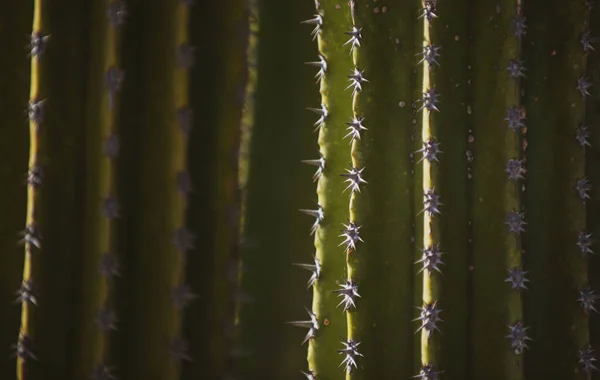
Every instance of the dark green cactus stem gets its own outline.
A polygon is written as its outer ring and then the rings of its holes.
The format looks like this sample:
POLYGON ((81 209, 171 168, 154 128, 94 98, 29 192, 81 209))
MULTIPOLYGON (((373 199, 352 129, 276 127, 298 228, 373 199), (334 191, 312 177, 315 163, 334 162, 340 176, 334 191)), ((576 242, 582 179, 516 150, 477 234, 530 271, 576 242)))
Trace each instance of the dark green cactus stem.
POLYGON ((123 369, 124 377, 180 379, 182 363, 190 360, 187 342, 181 335, 183 308, 193 299, 193 293, 185 287, 184 270, 187 252, 193 247, 194 237, 185 224, 185 211, 190 184, 185 175, 187 168, 187 138, 190 115, 184 111, 188 105, 188 73, 193 63, 193 48, 189 45, 188 32, 188 4, 182 1, 172 2, 153 2, 144 4, 144 25, 148 25, 145 38, 152 42, 141 49, 145 65, 144 82, 149 84, 146 90, 142 119, 145 127, 139 138, 142 160, 140 171, 140 198, 141 222, 134 236, 139 242, 140 257, 131 275, 132 291, 139 296, 133 300, 135 324, 128 324, 131 349, 126 352, 136 352, 130 359, 127 369, 123 369))
MULTIPOLYGON (((591 251, 591 238, 597 241, 597 236, 586 236, 595 226, 586 226, 586 197, 594 193, 590 183, 578 182, 586 176, 585 168, 586 150, 578 131, 581 125, 585 125, 586 102, 590 93, 597 90, 598 81, 591 83, 592 74, 597 73, 598 67, 592 67, 594 73, 586 72, 587 55, 597 55, 585 43, 585 35, 589 30, 589 3, 529 0, 525 3, 524 14, 528 22, 527 34, 523 38, 523 58, 531 67, 524 82, 524 94, 523 103, 527 112, 527 187, 525 198, 528 218, 537 221, 528 226, 524 239, 526 266, 531 273, 531 291, 526 293, 525 312, 531 324, 531 348, 526 361, 526 377, 552 377, 564 379, 587 379, 583 363, 579 363, 578 351, 589 343, 589 317, 595 311, 584 309, 580 293, 588 284, 587 265, 591 251), (539 7, 543 7, 544 12, 538 12, 539 7)), ((592 144, 598 144, 588 135, 586 140, 592 144)), ((588 35, 587 43, 594 43, 595 39, 588 35)))
POLYGON ((467 153, 469 138, 469 116, 472 108, 468 98, 470 70, 468 56, 469 39, 468 30, 468 2, 440 2, 432 10, 438 17, 429 14, 428 4, 424 3, 421 11, 423 34, 422 49, 418 57, 422 64, 420 68, 423 78, 421 94, 434 93, 440 97, 438 102, 425 103, 421 98, 422 116, 422 127, 419 151, 417 158, 423 168, 423 182, 418 194, 421 198, 421 209, 436 206, 430 202, 423 204, 423 196, 432 190, 439 199, 438 213, 423 211, 422 229, 417 236, 423 236, 417 244, 421 250, 417 269, 423 274, 423 294, 415 302, 415 306, 436 305, 440 320, 436 321, 434 316, 428 317, 420 311, 418 325, 421 329, 421 363, 415 372, 415 376, 429 370, 434 373, 443 372, 442 378, 467 378, 467 347, 468 315, 467 292, 468 266, 468 185, 469 177, 467 153))
POLYGON ((40 160, 44 148, 43 140, 40 136, 40 129, 44 120, 44 108, 47 94, 44 93, 44 88, 41 84, 46 74, 42 62, 49 38, 45 31, 42 12, 42 0, 35 0, 34 13, 31 41, 31 76, 29 110, 30 150, 29 156, 26 224, 22 240, 25 246, 25 258, 23 272, 23 281, 19 294, 22 305, 21 327, 15 348, 17 355, 17 380, 25 379, 26 364, 28 360, 36 359, 32 342, 36 335, 34 325, 31 321, 31 308, 37 304, 37 297, 35 293, 34 264, 34 250, 41 250, 41 238, 37 216, 40 199, 39 186, 42 179, 40 160))
POLYGON ((320 69, 309 66, 303 67, 302 62, 315 61, 315 45, 307 36, 306 26, 298 22, 314 13, 314 6, 309 2, 291 2, 282 8, 280 0, 259 0, 252 14, 259 19, 257 35, 251 37, 251 44, 256 42, 257 57, 249 62, 252 77, 257 72, 255 88, 247 102, 254 103, 255 109, 246 108, 244 118, 251 116, 252 128, 248 145, 248 155, 241 158, 248 166, 247 181, 242 181, 245 202, 243 233, 241 276, 240 290, 250 296, 251 302, 240 302, 238 322, 239 336, 238 346, 246 355, 237 361, 239 378, 252 378, 263 373, 277 379, 291 379, 299 377, 299 370, 306 370, 306 348, 315 329, 303 322, 311 320, 305 309, 310 309, 313 286, 303 286, 313 273, 289 264, 313 264, 313 239, 310 226, 316 220, 296 210, 301 209, 316 209, 315 183, 310 178, 316 167, 303 164, 300 160, 318 158, 316 135, 308 128, 314 121, 314 114, 305 110, 306 106, 319 104, 320 97, 312 76, 320 69), (281 129, 282 119, 287 126, 281 129), (287 223, 273 223, 284 219, 287 223), (252 62, 258 63, 255 71, 252 62), (266 282, 265 273, 270 273, 266 282), (273 181, 274 172, 278 180, 273 181))
POLYGON ((360 238, 365 242, 358 242, 356 248, 348 256, 348 279, 357 283, 359 297, 355 298, 356 307, 348 311, 348 339, 359 344, 355 358, 357 366, 345 365, 350 370, 346 379, 364 379, 387 378, 392 374, 400 379, 413 377, 413 339, 416 327, 407 321, 414 319, 412 275, 416 268, 413 255, 413 198, 412 151, 411 130, 416 121, 412 105, 417 84, 420 80, 415 74, 420 50, 414 42, 422 32, 422 23, 416 18, 420 8, 417 2, 392 1, 381 5, 353 2, 353 22, 345 27, 348 31, 354 26, 360 30, 360 45, 354 49, 354 63, 368 81, 361 84, 362 89, 354 93, 351 119, 360 120, 365 128, 353 142, 351 154, 353 167, 362 170, 361 177, 369 183, 360 183, 360 189, 353 192, 350 204, 350 220, 360 227, 360 238))
POLYGON ((347 185, 340 176, 349 170, 351 160, 349 139, 343 137, 348 133, 343 126, 352 119, 352 89, 346 90, 348 86, 348 75, 352 75, 354 69, 349 44, 344 45, 350 37, 344 33, 351 30, 352 24, 350 11, 346 3, 328 0, 317 2, 316 16, 310 24, 318 38, 318 52, 328 64, 320 83, 321 105, 313 106, 327 111, 326 117, 316 115, 323 120, 317 123, 319 130, 318 140, 320 152, 325 161, 325 165, 317 185, 318 203, 323 209, 324 217, 315 234, 316 257, 320 262, 322 273, 315 285, 312 309, 318 319, 320 326, 315 338, 311 340, 308 352, 308 360, 309 370, 313 371, 319 378, 334 380, 343 378, 344 374, 339 366, 340 360, 337 351, 343 348, 341 341, 346 335, 346 317, 342 309, 337 306, 340 300, 334 291, 338 290, 346 277, 346 250, 340 245, 340 230, 349 223, 348 203, 349 191, 344 191, 347 185))
POLYGON ((521 147, 521 96, 520 83, 524 75, 534 70, 534 60, 526 62, 532 69, 526 72, 519 67, 511 66, 523 64, 520 52, 520 35, 512 28, 515 18, 523 17, 520 4, 513 0, 500 2, 490 1, 475 2, 472 36, 472 92, 473 130, 473 191, 471 220, 473 231, 473 286, 472 353, 472 377, 524 379, 524 356, 530 333, 523 319, 521 293, 527 289, 517 289, 514 282, 506 282, 510 271, 521 266, 521 247, 522 231, 526 228, 524 214, 520 199, 523 170, 517 168, 515 172, 509 171, 509 160, 522 160, 521 147), (515 328, 514 338, 511 334, 511 328, 515 328))
POLYGON ((91 53, 89 105, 87 111, 87 161, 86 173, 87 189, 85 231, 85 254, 83 258, 83 282, 81 292, 86 295, 83 299, 81 313, 83 321, 79 327, 78 343, 89 348, 78 353, 76 376, 83 378, 88 377, 95 371, 100 371, 113 365, 109 363, 110 341, 110 334, 117 329, 118 316, 114 308, 112 283, 119 273, 117 262, 121 261, 116 244, 117 220, 120 216, 119 198, 116 192, 116 162, 119 147, 118 132, 118 96, 123 78, 123 72, 120 68, 119 55, 120 28, 124 18, 124 3, 119 1, 99 0, 92 3, 93 18, 91 22, 91 45, 97 47, 91 53))

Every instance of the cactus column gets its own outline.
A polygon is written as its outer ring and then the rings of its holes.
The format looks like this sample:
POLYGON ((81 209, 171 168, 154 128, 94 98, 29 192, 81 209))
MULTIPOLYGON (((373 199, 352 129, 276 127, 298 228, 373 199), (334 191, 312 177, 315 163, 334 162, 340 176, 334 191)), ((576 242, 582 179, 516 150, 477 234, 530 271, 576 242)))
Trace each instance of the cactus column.
POLYGON ((23 273, 23 282, 19 292, 19 298, 22 303, 21 330, 15 347, 17 356, 17 379, 25 379, 26 361, 37 358, 33 350, 33 340, 36 334, 31 318, 31 308, 37 304, 37 299, 34 276, 34 250, 41 250, 41 236, 39 232, 38 209, 40 200, 39 189, 43 178, 42 168, 40 164, 40 158, 45 152, 43 142, 40 136, 40 128, 44 120, 45 93, 42 84, 45 74, 41 60, 46 51, 49 36, 45 32, 42 14, 42 0, 36 0, 34 7, 33 29, 31 37, 31 83, 29 107, 28 111, 29 115, 30 145, 29 166, 27 180, 28 185, 27 202, 26 225, 22 240, 25 246, 25 257, 23 273))
POLYGON ((353 91, 353 103, 351 120, 346 120, 352 143, 352 169, 360 174, 348 175, 347 182, 351 185, 350 220, 359 230, 360 241, 348 253, 348 282, 357 285, 360 298, 347 293, 346 300, 353 299, 356 305, 348 308, 348 345, 355 345, 358 354, 346 349, 347 379, 387 378, 391 375, 400 378, 409 378, 414 374, 412 366, 414 326, 408 323, 414 316, 412 281, 415 270, 412 241, 414 237, 412 208, 413 198, 412 154, 414 145, 411 136, 415 115, 411 106, 419 78, 415 73, 419 59, 416 55, 422 50, 414 43, 416 36, 422 34, 422 23, 418 20, 419 4, 395 0, 382 5, 358 2, 351 2, 353 14, 352 24, 346 26, 347 31, 359 31, 350 35, 354 56, 354 72, 346 98, 353 91))
POLYGON ((594 55, 595 40, 589 33, 590 2, 573 2, 526 0, 523 9, 528 31, 523 37, 523 59, 529 67, 524 82, 523 104, 527 112, 527 186, 524 199, 529 223, 524 236, 525 260, 526 267, 531 273, 529 290, 525 295, 525 315, 531 325, 531 348, 526 357, 526 376, 553 377, 564 379, 586 379, 593 363, 587 347, 589 340, 589 316, 594 313, 595 289, 588 288, 587 266, 592 250, 592 238, 586 225, 586 201, 593 192, 592 185, 585 173, 586 145, 594 142, 585 123, 586 103, 591 92, 598 91, 586 66, 587 55, 594 55))
POLYGON ((521 129, 523 125, 523 111, 520 105, 520 82, 525 75, 525 71, 520 53, 521 30, 512 28, 522 17, 520 4, 515 1, 506 1, 498 4, 492 0, 475 3, 474 14, 486 16, 475 18, 472 30, 472 67, 473 155, 474 160, 472 173, 473 191, 471 220, 473 240, 472 320, 472 346, 471 369, 473 378, 524 379, 523 355, 529 344, 528 330, 523 321, 521 294, 525 289, 524 270, 521 266, 521 236, 526 224, 521 203, 521 185, 525 173, 521 153, 521 129))
MULTIPOLYGON (((324 160, 324 165, 317 184, 318 203, 323 210, 323 218, 319 222, 315 236, 316 258, 320 263, 322 270, 315 284, 312 310, 319 323, 319 330, 310 343, 308 353, 309 372, 321 377, 333 380, 343 378, 343 373, 340 369, 337 351, 343 347, 340 341, 346 336, 346 318, 342 310, 336 307, 340 301, 334 291, 338 290, 346 277, 346 251, 339 246, 340 227, 349 226, 348 191, 344 191, 346 185, 340 175, 348 170, 351 159, 349 140, 343 137, 348 133, 344 129, 345 123, 352 120, 352 103, 351 90, 345 91, 348 84, 348 76, 353 74, 354 69, 350 52, 353 43, 347 44, 349 36, 344 33, 351 30, 352 26, 350 11, 346 3, 327 0, 318 2, 315 16, 309 22, 318 41, 318 51, 323 61, 323 75, 320 82, 321 102, 319 118, 316 124, 319 132, 318 140, 320 153, 324 160)), ((357 242, 350 237, 350 242, 357 242)))
POLYGON ((90 348, 78 353, 77 367, 74 371, 77 377, 82 377, 112 373, 112 365, 109 358, 111 332, 117 329, 118 318, 114 308, 112 282, 119 273, 119 258, 116 243, 118 224, 117 219, 120 215, 119 201, 116 192, 116 161, 119 151, 118 124, 118 94, 121 88, 124 73, 120 68, 119 55, 120 27, 124 20, 125 13, 124 2, 102 0, 93 2, 92 39, 91 45, 99 47, 91 52, 90 88, 87 127, 87 183, 85 247, 83 261, 82 307, 81 314, 82 318, 78 333, 78 343, 90 348))

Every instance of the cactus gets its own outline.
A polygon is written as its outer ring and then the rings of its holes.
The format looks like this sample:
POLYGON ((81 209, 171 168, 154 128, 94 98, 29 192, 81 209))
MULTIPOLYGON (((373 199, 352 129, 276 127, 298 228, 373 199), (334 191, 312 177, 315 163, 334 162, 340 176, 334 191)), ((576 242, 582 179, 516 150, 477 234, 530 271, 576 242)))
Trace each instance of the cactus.
POLYGON ((442 2, 425 0, 420 4, 408 2, 376 3, 356 1, 340 4, 330 1, 316 1, 318 52, 328 66, 321 79, 323 109, 329 110, 318 142, 326 163, 317 191, 324 216, 345 212, 348 221, 341 232, 346 246, 347 266, 335 261, 344 250, 332 246, 325 222, 316 227, 316 251, 323 268, 314 286, 314 319, 321 324, 334 302, 326 286, 329 273, 347 272, 339 290, 349 333, 338 342, 339 368, 335 371, 335 350, 318 351, 339 332, 322 327, 312 336, 308 356, 310 378, 382 378, 526 378, 541 374, 579 379, 596 367, 588 329, 597 293, 588 284, 587 261, 593 250, 593 235, 586 220, 586 201, 592 197, 593 185, 585 169, 586 149, 590 143, 589 108, 585 101, 595 90, 588 61, 593 54, 595 40, 590 31, 590 4, 540 4, 520 1, 442 2), (337 186, 328 168, 346 159, 352 162, 343 175, 351 193, 349 204, 327 204, 326 190, 337 186), (339 145, 342 122, 340 114, 350 117, 351 153, 339 145), (351 93, 335 79, 349 63, 351 93), (353 103, 333 112, 331 107, 350 97, 353 103), (418 336, 416 343, 406 322, 413 320, 418 336), (345 46, 350 55, 336 54, 345 46), (549 32, 548 25, 556 25, 558 31, 549 32), (345 34, 348 39, 343 45, 338 40, 345 34), (551 364, 541 358, 556 357, 551 364))
POLYGON ((244 378, 371 379, 597 379, 599 273, 595 266, 598 234, 598 103, 600 18, 592 1, 528 0, 314 1, 249 1, 39 0, 10 3, 0 19, 4 52, 0 60, 1 117, 7 126, 0 133, 0 153, 3 157, 0 244, 4 253, 0 298, 3 305, 0 341, 13 356, 0 362, 2 379, 240 379, 244 378))

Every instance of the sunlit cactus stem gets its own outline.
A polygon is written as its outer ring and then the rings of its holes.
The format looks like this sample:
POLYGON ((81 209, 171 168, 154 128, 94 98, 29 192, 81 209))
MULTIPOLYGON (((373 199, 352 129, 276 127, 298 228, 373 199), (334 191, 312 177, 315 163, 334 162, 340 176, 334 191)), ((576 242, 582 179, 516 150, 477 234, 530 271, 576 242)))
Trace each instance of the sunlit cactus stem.
MULTIPOLYGON (((319 151, 324 161, 317 183, 318 204, 322 207, 324 216, 315 233, 316 258, 321 265, 321 273, 314 286, 312 310, 320 324, 319 329, 309 344, 308 355, 308 368, 315 376, 334 380, 344 378, 344 370, 338 366, 343 358, 336 352, 344 347, 341 341, 346 335, 346 317, 342 307, 337 307, 341 299, 336 292, 344 282, 346 270, 346 255, 352 252, 348 245, 343 243, 346 233, 349 217, 348 206, 350 190, 345 190, 348 184, 340 174, 346 174, 351 160, 349 139, 344 137, 349 132, 343 129, 344 123, 352 120, 352 89, 346 90, 354 68, 350 54, 351 44, 347 44, 349 37, 345 32, 349 31, 352 25, 349 4, 327 0, 316 2, 315 16, 304 22, 309 24, 318 43, 318 49, 315 49, 315 58, 327 64, 319 69, 323 71, 320 81, 321 105, 306 105, 322 109, 317 122, 319 151)), ((307 39, 310 31, 307 27, 307 39)))
POLYGON ((356 349, 346 353, 347 379, 368 379, 389 377, 392 373, 400 378, 413 377, 413 338, 416 330, 415 325, 398 322, 414 320, 413 293, 413 274, 417 272, 412 255, 415 213, 412 213, 414 196, 412 168, 414 156, 411 135, 416 116, 411 106, 420 78, 417 74, 420 48, 414 42, 422 32, 422 23, 418 18, 419 4, 399 1, 368 7, 363 3, 352 1, 352 23, 346 25, 347 43, 345 48, 353 53, 353 72, 349 75, 351 87, 344 96, 353 98, 352 110, 345 120, 352 137, 351 168, 346 180, 352 187, 349 204, 351 225, 355 226, 359 235, 347 258, 348 273, 346 281, 355 285, 354 304, 347 312, 348 326, 348 340, 345 344, 356 349), (390 308, 390 301, 396 306, 390 308))
POLYGON ((31 73, 29 105, 28 109, 30 142, 29 151, 29 161, 27 179, 27 199, 26 224, 21 241, 25 247, 25 253, 22 284, 17 293, 22 306, 21 323, 17 342, 13 347, 16 358, 16 379, 25 380, 27 362, 38 359, 34 347, 36 333, 32 319, 33 309, 37 306, 38 300, 34 266, 36 265, 36 256, 42 248, 42 241, 41 228, 37 219, 41 188, 44 178, 40 157, 44 154, 43 131, 47 92, 43 85, 46 73, 44 59, 50 38, 45 28, 45 17, 42 13, 42 0, 35 0, 34 9, 32 31, 30 43, 31 73))

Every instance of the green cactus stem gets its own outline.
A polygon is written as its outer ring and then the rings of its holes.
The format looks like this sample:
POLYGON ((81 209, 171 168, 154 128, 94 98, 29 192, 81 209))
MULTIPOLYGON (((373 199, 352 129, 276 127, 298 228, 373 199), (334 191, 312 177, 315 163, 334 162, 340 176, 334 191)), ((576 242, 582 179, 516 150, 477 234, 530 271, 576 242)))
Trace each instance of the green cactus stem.
POLYGON ((244 107, 248 72, 247 55, 249 36, 249 3, 245 0, 237 0, 225 2, 207 2, 202 6, 191 7, 192 20, 204 20, 191 25, 193 44, 197 46, 196 65, 191 77, 191 102, 194 113, 193 127, 190 133, 190 154, 189 161, 191 178, 196 185, 190 197, 190 211, 188 215, 190 228, 197 233, 197 245, 190 254, 186 272, 191 286, 198 293, 199 302, 195 302, 186 310, 184 329, 189 339, 198 342, 190 347, 190 353, 195 361, 184 364, 183 374, 192 378, 204 377, 213 378, 230 375, 237 355, 244 352, 235 348, 235 316, 237 302, 247 300, 246 294, 237 290, 240 251, 241 195, 239 184, 239 152, 240 148, 242 111, 244 107), (211 20, 206 20, 207 11, 212 15, 211 20), (214 35, 223 36, 215 40, 214 35))
POLYGON ((348 76, 353 74, 353 66, 350 51, 351 47, 347 43, 349 36, 344 33, 351 29, 351 16, 347 5, 329 1, 317 2, 316 14, 307 21, 313 29, 313 34, 318 40, 318 52, 327 65, 320 82, 321 105, 314 107, 321 110, 316 124, 319 134, 318 139, 320 154, 324 159, 324 167, 317 183, 318 204, 323 208, 324 217, 315 234, 316 257, 319 261, 322 268, 322 274, 317 281, 314 288, 312 310, 321 326, 316 337, 310 341, 308 353, 308 370, 320 377, 331 379, 341 379, 344 373, 339 367, 338 350, 343 348, 340 340, 346 336, 346 318, 342 310, 337 307, 339 300, 335 291, 340 289, 340 283, 346 276, 346 251, 340 245, 340 231, 349 220, 347 192, 345 188, 346 184, 340 178, 340 174, 347 173, 350 161, 350 149, 349 140, 344 138, 347 132, 341 127, 351 120, 351 92, 345 90, 348 86, 348 76))
MULTIPOLYGON (((530 216, 522 209, 521 196, 523 178, 521 134, 522 130, 521 88, 520 84, 525 74, 520 53, 521 35, 513 29, 514 22, 522 17, 521 6, 517 1, 485 1, 475 3, 474 15, 486 15, 473 19, 471 61, 473 144, 473 161, 472 172, 473 190, 471 218, 473 238, 473 265, 472 295, 473 309, 471 342, 473 346, 471 359, 473 377, 524 379, 523 355, 530 343, 528 327, 523 320, 521 293, 526 290, 512 282, 509 277, 511 271, 522 267, 522 232, 527 229, 525 218, 530 216), (511 162, 518 162, 516 170, 511 166, 511 162)), ((530 66, 534 61, 525 60, 530 66)))
MULTIPOLYGON (((467 338, 468 303, 467 299, 468 259, 468 161, 465 154, 468 148, 471 106, 468 100, 469 82, 469 60, 468 11, 466 2, 440 2, 432 9, 425 3, 421 12, 424 38, 419 56, 423 78, 422 93, 427 95, 433 89, 439 96, 439 102, 425 99, 418 105, 423 106, 421 147, 418 157, 423 168, 423 180, 419 195, 426 194, 432 190, 440 199, 439 213, 423 211, 423 241, 419 243, 422 250, 418 268, 423 276, 423 293, 419 299, 426 305, 436 305, 441 320, 436 322, 434 317, 421 312, 419 321, 421 329, 421 363, 415 375, 429 370, 433 373, 442 372, 444 378, 465 378, 467 367, 466 354, 468 345, 467 338), (435 12, 437 18, 426 12, 435 12), (439 327, 440 331, 434 331, 433 326, 439 327)), ((421 209, 434 206, 426 203, 421 209)), ((424 307, 416 301, 415 306, 424 307)))
POLYGON ((37 218, 37 210, 40 200, 39 189, 42 179, 42 168, 40 164, 40 157, 43 153, 42 139, 40 137, 40 129, 44 121, 46 101, 42 84, 45 75, 41 61, 46 52, 49 36, 46 32, 42 16, 42 0, 36 0, 34 7, 34 15, 31 39, 31 71, 30 98, 28 111, 30 136, 30 148, 27 181, 28 185, 27 198, 26 224, 22 241, 25 247, 25 258, 23 272, 23 281, 18 295, 22 305, 21 327, 15 348, 17 356, 17 380, 25 379, 26 362, 37 358, 33 350, 33 342, 36 332, 31 321, 31 309, 38 303, 33 272, 34 250, 41 250, 41 240, 40 227, 37 218))
MULTIPOLYGON (((194 236, 186 225, 186 206, 190 184, 186 177, 188 124, 181 118, 182 111, 188 107, 188 74, 193 64, 194 50, 189 44, 188 30, 189 8, 185 2, 160 3, 154 2, 143 4, 142 21, 146 39, 153 43, 143 45, 139 50, 145 67, 142 83, 147 84, 139 118, 144 125, 143 132, 137 136, 140 147, 139 200, 136 204, 139 208, 139 224, 133 234, 137 242, 138 254, 126 260, 136 260, 134 267, 129 266, 123 277, 128 277, 129 291, 137 295, 123 311, 130 313, 127 324, 123 324, 122 333, 127 335, 127 352, 135 353, 119 372, 124 377, 176 379, 181 376, 183 362, 192 360, 188 348, 188 344, 182 333, 183 308, 193 299, 193 291, 186 286, 184 273, 188 251, 194 246, 194 236)), ((138 3, 134 10, 141 11, 138 3)))
POLYGON ((102 0, 93 2, 92 9, 94 17, 92 21, 91 45, 98 48, 91 51, 90 84, 87 127, 87 188, 85 232, 86 253, 83 259, 83 276, 82 293, 87 296, 83 298, 81 314, 83 318, 78 336, 79 344, 89 349, 78 353, 77 377, 86 378, 95 371, 103 371, 105 366, 109 367, 110 339, 111 332, 117 330, 118 316, 114 308, 112 284, 119 273, 118 264, 121 260, 117 248, 118 219, 120 215, 119 199, 116 190, 116 162, 119 152, 118 101, 124 75, 120 65, 119 53, 120 29, 124 21, 125 7, 123 2, 116 0, 102 0))
MULTIPOLYGON (((348 256, 348 280, 357 283, 359 296, 355 300, 356 306, 348 310, 348 339, 359 344, 353 358, 357 364, 345 363, 348 370, 347 379, 387 378, 391 373, 400 378, 413 377, 413 337, 417 328, 414 324, 401 322, 414 319, 412 274, 417 272, 413 254, 414 214, 409 211, 413 209, 413 161, 418 154, 412 155, 414 144, 411 140, 412 127, 415 122, 415 114, 411 106, 420 77, 415 75, 418 65, 420 48, 414 42, 422 31, 422 25, 418 18, 419 4, 395 1, 387 4, 369 4, 354 2, 352 23, 345 29, 358 28, 361 34, 360 43, 354 50, 354 67, 363 71, 367 80, 354 95, 351 118, 358 119, 365 128, 352 143, 352 167, 362 170, 361 177, 369 183, 363 183, 352 194, 350 204, 350 221, 360 227, 360 236, 362 240, 348 256)), ((352 358, 352 352, 347 351, 345 359, 352 358)))
MULTIPOLYGON (((530 224, 524 237, 525 266, 531 274, 531 291, 526 293, 525 306, 526 317, 531 325, 531 348, 526 361, 527 378, 550 376, 563 379, 584 379, 588 376, 578 354, 589 342, 589 318, 595 312, 583 306, 581 293, 588 285, 588 263, 590 255, 593 226, 586 226, 586 196, 592 195, 591 183, 579 182, 586 177, 586 142, 595 143, 591 138, 582 139, 580 127, 586 125, 586 104, 592 91, 596 91, 597 81, 592 84, 591 79, 598 67, 591 73, 586 70, 587 57, 596 54, 585 42, 585 34, 590 30, 589 17, 589 3, 528 0, 524 6, 524 15, 527 21, 527 33, 523 38, 523 60, 531 66, 524 81, 523 103, 527 112, 527 186, 525 194, 527 217, 537 222, 530 224), (536 11, 543 6, 543 12, 536 11)), ((594 43, 588 34, 588 43, 594 43)))
MULTIPOLYGON (((348 205, 349 190, 345 190, 347 184, 339 174, 347 174, 351 160, 349 139, 344 137, 348 132, 342 127, 352 120, 352 89, 347 89, 349 76, 353 74, 354 68, 350 52, 353 42, 348 42, 352 37, 345 33, 351 30, 352 24, 350 12, 347 4, 329 0, 316 2, 316 14, 306 21, 313 30, 313 36, 318 40, 318 53, 327 65, 320 82, 321 104, 313 106, 321 111, 317 116, 318 141, 320 154, 324 159, 324 167, 317 183, 318 204, 323 208, 324 217, 315 233, 316 256, 322 268, 322 274, 316 282, 314 288, 312 308, 321 327, 315 337, 310 343, 308 353, 308 370, 320 377, 333 380, 343 378, 344 372, 339 366, 340 360, 337 351, 343 348, 341 341, 346 335, 346 317, 342 309, 337 307, 340 300, 336 292, 346 277, 346 257, 352 250, 340 243, 340 229, 344 230, 349 218, 348 205)), ((341 235, 348 235, 343 230, 341 235)))
POLYGON ((314 13, 314 6, 308 2, 291 2, 283 8, 279 0, 261 0, 257 5, 259 28, 257 36, 257 75, 253 101, 255 105, 247 157, 248 173, 244 188, 245 200, 243 235, 241 274, 240 289, 251 297, 251 302, 240 304, 238 322, 239 336, 238 347, 248 351, 248 355, 238 361, 239 376, 246 378, 258 377, 266 373, 275 378, 288 379, 299 377, 299 370, 306 370, 305 352, 308 339, 316 339, 321 327, 325 328, 320 321, 314 326, 304 308, 310 312, 313 286, 302 286, 315 272, 302 270, 291 264, 314 264, 311 225, 319 216, 307 210, 308 216, 296 210, 306 208, 317 210, 315 188, 311 175, 316 168, 303 164, 301 160, 318 157, 316 139, 309 126, 314 122, 314 114, 305 110, 305 106, 319 104, 320 98, 313 77, 320 67, 302 67, 302 62, 315 61, 315 45, 307 36, 307 27, 298 22, 314 13), (274 139, 282 143, 273 146, 274 139), (281 120, 287 126, 281 129, 281 120), (275 223, 284 219, 287 223, 275 223), (267 282, 264 273, 269 273, 267 282), (274 172, 278 180, 273 181, 274 172))

